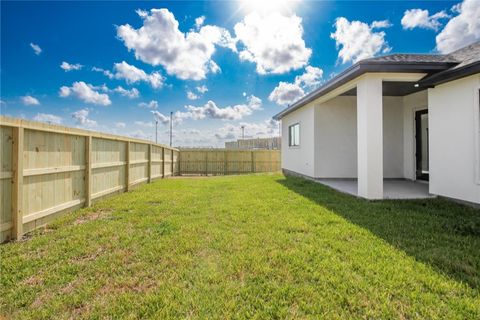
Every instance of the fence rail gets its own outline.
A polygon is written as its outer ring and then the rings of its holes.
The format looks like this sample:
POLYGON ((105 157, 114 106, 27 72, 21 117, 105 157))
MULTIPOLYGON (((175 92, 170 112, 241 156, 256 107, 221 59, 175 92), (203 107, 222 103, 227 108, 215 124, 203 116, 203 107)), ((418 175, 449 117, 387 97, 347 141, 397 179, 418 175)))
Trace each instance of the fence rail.
POLYGON ((0 176, 0 242, 10 239, 18 239, 23 234, 45 224, 62 212, 90 205, 94 201, 111 194, 127 191, 136 185, 179 173, 178 158, 179 150, 142 140, 53 125, 45 124, 0 116, 1 161, 0 176))
POLYGON ((280 150, 239 150, 217 149, 180 149, 180 155, 179 168, 181 174, 223 175, 262 172, 272 172, 281 170, 280 159, 280 150))

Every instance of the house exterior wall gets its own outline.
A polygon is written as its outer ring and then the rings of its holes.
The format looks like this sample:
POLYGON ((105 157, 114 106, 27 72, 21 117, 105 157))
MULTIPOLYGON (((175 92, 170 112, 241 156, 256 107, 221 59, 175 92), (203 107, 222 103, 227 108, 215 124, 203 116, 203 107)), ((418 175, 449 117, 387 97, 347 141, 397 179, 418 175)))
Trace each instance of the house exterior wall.
MULTIPOLYGON (((315 107, 315 178, 357 178, 357 121, 356 96, 338 96, 315 107)), ((403 139, 403 97, 383 97, 383 158, 384 178, 402 178, 404 174, 403 155, 404 144, 403 139)))
POLYGON ((412 180, 416 180, 415 168, 416 164, 415 159, 415 112, 421 110, 428 108, 428 95, 426 90, 411 94, 403 97, 403 121, 404 125, 403 136, 403 142, 404 146, 403 153, 403 164, 404 178, 412 180))
POLYGON ((289 114, 282 119, 282 168, 311 177, 314 177, 314 139, 315 135, 314 118, 314 113, 315 109, 313 104, 309 104, 289 114), (300 146, 289 147, 289 136, 288 127, 296 123, 300 123, 300 146))
POLYGON ((357 127, 356 96, 339 96, 314 107, 315 109, 315 177, 320 178, 357 178, 357 127))
POLYGON ((480 204, 479 157, 479 119, 478 90, 480 86, 480 74, 472 76, 443 84, 428 90, 429 114, 429 124, 430 182, 429 187, 430 193, 480 204))
POLYGON ((384 178, 404 178, 404 161, 403 156, 404 148, 403 133, 404 129, 403 114, 403 97, 383 97, 383 164, 384 170, 383 172, 384 178))

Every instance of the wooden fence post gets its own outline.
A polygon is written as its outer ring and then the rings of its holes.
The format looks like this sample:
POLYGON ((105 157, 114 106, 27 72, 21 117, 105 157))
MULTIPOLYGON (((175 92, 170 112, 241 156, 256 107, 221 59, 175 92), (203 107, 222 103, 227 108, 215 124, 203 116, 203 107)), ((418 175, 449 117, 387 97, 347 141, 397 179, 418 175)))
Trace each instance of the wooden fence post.
POLYGON ((205 175, 208 176, 208 152, 209 151, 205 152, 205 175))
POLYGON ((152 144, 149 144, 148 147, 148 183, 151 183, 152 177, 152 144))
POLYGON ((129 191, 130 183, 130 141, 127 141, 126 144, 126 175, 125 173, 126 179, 125 177, 126 183, 126 191, 129 191))
POLYGON ((226 150, 224 150, 224 175, 227 175, 228 169, 227 171, 228 161, 228 151, 226 150))
POLYGON ((251 169, 252 173, 255 173, 255 166, 254 159, 255 159, 254 155, 254 151, 251 151, 251 169))
POLYGON ((181 176, 181 151, 178 151, 177 162, 178 172, 178 176, 181 176))
POLYGON ((24 139, 24 127, 13 127, 13 173, 12 180, 13 184, 12 195, 12 220, 13 224, 12 237, 16 240, 21 240, 23 233, 23 161, 24 139))
POLYGON ((172 148, 171 153, 171 176, 174 176, 174 152, 172 148))
POLYGON ((163 165, 162 174, 162 178, 165 178, 165 171, 166 167, 165 162, 165 149, 166 148, 162 147, 162 167, 163 165))
POLYGON ((92 148, 92 136, 86 136, 85 139, 85 201, 84 206, 87 207, 91 206, 91 196, 92 192, 91 188, 92 184, 91 178, 92 164, 91 150, 92 148))

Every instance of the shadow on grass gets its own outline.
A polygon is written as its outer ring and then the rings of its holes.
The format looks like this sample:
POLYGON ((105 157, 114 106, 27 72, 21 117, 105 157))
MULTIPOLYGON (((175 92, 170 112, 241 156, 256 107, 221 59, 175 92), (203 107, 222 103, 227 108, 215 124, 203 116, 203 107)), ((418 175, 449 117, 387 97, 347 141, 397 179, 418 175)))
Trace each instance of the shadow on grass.
POLYGON ((397 248, 402 250, 419 261, 429 264, 436 270, 454 279, 465 283, 475 290, 480 290, 480 210, 472 208, 442 199, 369 201, 341 193, 323 185, 300 178, 287 176, 279 181, 282 185, 328 209, 357 225, 368 230, 397 248))

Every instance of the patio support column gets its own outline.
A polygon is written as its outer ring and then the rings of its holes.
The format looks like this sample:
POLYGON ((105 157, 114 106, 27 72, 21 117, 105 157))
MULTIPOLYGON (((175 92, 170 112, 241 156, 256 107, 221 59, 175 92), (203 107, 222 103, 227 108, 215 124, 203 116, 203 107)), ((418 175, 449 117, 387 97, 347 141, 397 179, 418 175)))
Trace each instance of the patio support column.
POLYGON ((359 80, 357 87, 357 147, 358 161, 357 165, 358 177, 358 196, 369 199, 383 199, 383 120, 382 89, 382 79, 375 75, 368 74, 359 80))

